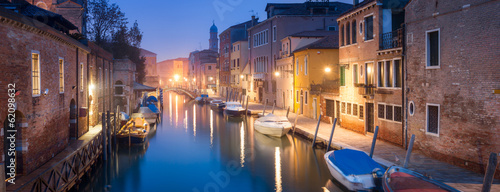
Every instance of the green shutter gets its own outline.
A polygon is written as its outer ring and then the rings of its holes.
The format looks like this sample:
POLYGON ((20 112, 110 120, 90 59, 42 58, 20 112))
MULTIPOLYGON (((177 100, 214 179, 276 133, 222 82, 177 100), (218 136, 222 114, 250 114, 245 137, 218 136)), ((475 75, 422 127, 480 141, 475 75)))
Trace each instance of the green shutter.
POLYGON ((341 67, 340 70, 340 86, 345 86, 345 67, 341 67))

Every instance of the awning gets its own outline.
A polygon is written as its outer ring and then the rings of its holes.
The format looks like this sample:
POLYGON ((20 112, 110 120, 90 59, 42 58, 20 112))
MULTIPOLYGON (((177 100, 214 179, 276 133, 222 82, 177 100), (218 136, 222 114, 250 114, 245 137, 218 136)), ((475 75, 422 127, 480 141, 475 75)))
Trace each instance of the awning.
POLYGON ((134 81, 134 85, 133 87, 134 91, 156 91, 156 88, 147 86, 145 85, 143 85, 134 81))

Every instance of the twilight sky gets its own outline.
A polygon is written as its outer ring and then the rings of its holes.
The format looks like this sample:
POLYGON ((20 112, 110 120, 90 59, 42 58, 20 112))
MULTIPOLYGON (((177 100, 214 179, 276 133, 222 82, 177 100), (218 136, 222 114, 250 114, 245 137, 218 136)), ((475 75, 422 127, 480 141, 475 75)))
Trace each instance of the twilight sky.
MULTIPOLYGON (((181 57, 188 57, 191 51, 208 48, 209 30, 213 20, 221 33, 228 27, 251 19, 252 13, 252 9, 260 18, 259 22, 267 19, 265 8, 267 3, 302 3, 306 0, 143 0, 139 1, 135 0, 110 0, 111 3, 117 3, 128 19, 130 24, 137 20, 140 28, 144 34, 143 40, 141 46, 145 49, 149 50, 158 54, 158 62, 163 60, 181 57)), ((338 1, 352 4, 352 0, 335 0, 338 1)))

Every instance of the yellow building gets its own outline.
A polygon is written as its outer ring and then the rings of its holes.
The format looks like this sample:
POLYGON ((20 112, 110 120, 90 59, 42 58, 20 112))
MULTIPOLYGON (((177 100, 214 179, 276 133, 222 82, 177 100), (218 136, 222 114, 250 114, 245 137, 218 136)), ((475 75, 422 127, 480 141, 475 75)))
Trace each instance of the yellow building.
MULTIPOLYGON (((334 97, 338 97, 339 78, 338 67, 339 60, 338 39, 338 35, 330 35, 320 40, 305 46, 294 51, 294 111, 311 118, 318 119, 320 114, 328 113, 330 112, 325 111, 325 98, 334 97)), ((324 116, 323 120, 327 122, 331 120, 328 117, 324 116)))

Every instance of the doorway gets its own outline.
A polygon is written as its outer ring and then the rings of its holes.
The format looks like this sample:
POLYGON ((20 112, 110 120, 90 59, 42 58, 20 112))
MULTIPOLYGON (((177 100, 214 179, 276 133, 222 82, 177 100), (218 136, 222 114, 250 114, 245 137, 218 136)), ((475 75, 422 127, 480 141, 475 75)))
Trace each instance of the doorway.
POLYGON ((300 96, 300 115, 303 115, 304 113, 304 109, 303 107, 304 103, 304 99, 303 92, 301 89, 300 96))
POLYGON ((13 171, 18 175, 23 174, 23 155, 22 129, 28 126, 25 116, 21 112, 16 110, 13 115, 10 119, 15 118, 15 122, 11 124, 9 121, 9 117, 10 116, 6 117, 3 125, 4 129, 3 128, 4 150, 4 159, 6 163, 4 163, 5 173, 5 179, 11 178, 6 174, 11 172, 11 168, 10 163, 11 159, 15 159, 15 165, 13 171), (9 138, 14 134, 15 134, 14 138, 9 138), (13 149, 13 151, 8 149, 13 149), (13 132, 11 131, 16 130, 13 132))
POLYGON ((70 107, 69 128, 69 139, 73 139, 73 140, 77 138, 77 120, 78 116, 77 111, 77 107, 76 103, 74 99, 72 99, 70 103, 70 107))
POLYGON ((313 107, 314 113, 313 111, 314 117, 314 119, 318 119, 317 108, 317 98, 313 98, 313 107))
POLYGON ((372 103, 366 103, 366 131, 370 133, 374 133, 374 104, 372 103))
POLYGON ((258 92, 259 100, 260 104, 263 100, 263 88, 261 87, 260 86, 258 90, 259 94, 258 92))

